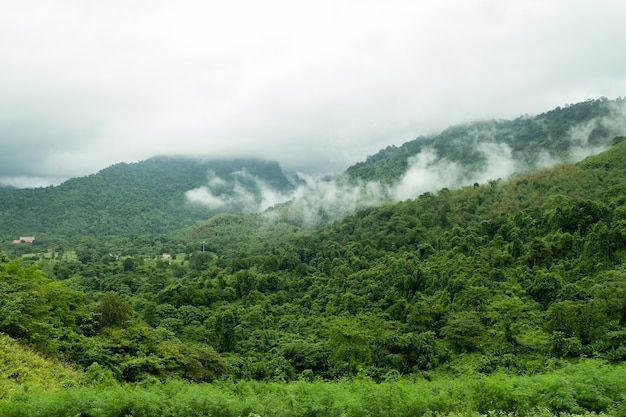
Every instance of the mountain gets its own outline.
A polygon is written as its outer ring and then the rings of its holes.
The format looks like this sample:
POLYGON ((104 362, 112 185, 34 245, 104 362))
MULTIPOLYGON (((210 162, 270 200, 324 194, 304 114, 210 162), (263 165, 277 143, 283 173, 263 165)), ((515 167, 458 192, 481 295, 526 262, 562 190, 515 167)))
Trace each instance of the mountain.
MULTIPOLYGON (((336 403, 338 383, 371 398, 375 385, 388 404, 390 392, 422 392, 441 395, 411 411, 459 411, 459 404, 468 403, 474 415, 500 409, 510 413, 545 407, 552 413, 616 413, 623 411, 626 351, 626 137, 614 137, 608 149, 574 163, 567 162, 504 179, 429 192, 398 202, 387 201, 355 212, 328 225, 306 229, 281 220, 272 213, 221 213, 187 228, 147 239, 106 236, 97 247, 78 240, 66 253, 40 254, 40 260, 0 257, 0 329, 0 350, 9 359, 0 370, 10 379, 22 376, 22 368, 12 366, 22 344, 86 372, 83 376, 60 377, 58 384, 87 384, 94 389, 66 388, 59 394, 65 404, 86 403, 71 414, 93 414, 91 407, 128 405, 128 398, 159 398, 194 387, 182 409, 203 396, 198 387, 233 387, 237 404, 251 392, 268 392, 274 405, 277 389, 289 389, 288 415, 301 400, 322 397, 321 403, 336 403), (87 392, 98 394, 112 385, 116 391, 103 401, 82 400, 87 392), (122 253, 120 245, 133 246, 134 252, 122 253), (167 250, 171 256, 154 258, 167 250), (219 381, 215 384, 180 383, 219 381)), ((25 401, 45 409, 51 394, 21 389, 11 399, 16 415, 23 415, 25 401)), ((215 196, 227 173, 211 171, 206 187, 215 196)), ((376 403, 377 410, 356 414, 391 415, 376 403)), ((217 393, 206 406, 222 410, 217 393)), ((260 406, 230 413, 247 416, 251 410, 268 410, 260 406)), ((115 415, 134 414, 130 408, 117 408, 115 415)), ((3 385, 15 390, 12 380, 3 385)))
POLYGON ((424 192, 445 188, 458 188, 468 184, 485 182, 552 165, 560 161, 574 161, 607 148, 612 138, 625 133, 623 100, 609 100, 602 98, 559 108, 536 116, 525 116, 509 121, 485 121, 450 127, 437 135, 417 138, 398 147, 390 146, 347 169, 344 175, 312 185, 287 179, 278 163, 253 159, 213 160, 159 157, 136 163, 119 163, 87 177, 71 179, 56 187, 13 190, 0 188, 0 238, 5 246, 21 236, 35 236, 37 244, 49 247, 87 237, 97 240, 109 236, 159 235, 194 224, 220 213, 244 213, 259 212, 290 199, 290 203, 273 212, 279 219, 292 218, 292 224, 314 226, 327 224, 362 208, 418 196, 424 192))
POLYGON ((389 202, 415 198, 426 192, 435 192, 440 189, 458 189, 465 186, 514 177, 523 173, 551 167, 563 162, 577 162, 589 155, 596 154, 608 148, 614 137, 626 134, 626 101, 599 99, 560 108, 535 116, 525 116, 512 120, 489 120, 451 127, 436 135, 419 137, 398 147, 390 146, 347 169, 344 173, 329 180, 309 184, 305 192, 299 192, 287 203, 273 209, 268 215, 292 224, 309 227, 318 227, 329 224, 359 210, 389 202))
POLYGON ((109 236, 129 236, 145 234, 160 234, 185 227, 224 211, 241 211, 245 209, 236 199, 229 200, 227 196, 236 191, 238 196, 245 195, 249 204, 258 204, 262 198, 261 187, 268 186, 285 192, 293 188, 277 163, 253 159, 215 160, 202 160, 187 158, 156 157, 137 163, 122 163, 114 165, 90 176, 71 179, 57 186, 33 189, 0 190, 0 220, 2 224, 0 235, 3 241, 9 242, 21 236, 34 235, 36 244, 51 245, 86 236, 105 238, 109 236), (218 206, 191 203, 187 193, 194 190, 201 190, 224 203, 218 206))
MULTIPOLYGON (((177 238, 187 241, 198 241, 210 236, 209 244, 218 255, 225 254, 229 257, 245 254, 257 255, 264 250, 273 250, 271 241, 277 236, 309 236, 313 241, 287 242, 282 238, 275 246, 296 246, 299 253, 316 253, 316 242, 340 247, 356 241, 360 245, 392 252, 405 250, 416 251, 423 245, 439 245, 440 234, 453 228, 475 227, 483 222, 496 222, 504 216, 514 218, 524 212, 554 216, 557 211, 561 217, 569 210, 577 210, 582 217, 588 208, 572 208, 581 202, 596 202, 608 210, 617 210, 617 218, 607 217, 606 221, 613 220, 618 224, 624 220, 619 217, 626 198, 626 137, 616 137, 608 150, 588 157, 576 164, 562 163, 552 168, 525 173, 507 180, 494 180, 482 185, 474 184, 455 190, 444 189, 401 202, 387 202, 358 211, 318 230, 302 230, 290 225, 290 221, 277 222, 273 216, 223 214, 202 222, 175 234, 177 238)), ((583 233, 582 229, 572 225, 569 231, 583 233)), ((586 222, 601 219, 596 212, 586 222)))
POLYGON ((626 220, 626 138, 617 138, 609 150, 574 164, 567 163, 510 179, 423 194, 419 198, 363 209, 327 227, 306 231, 295 230, 284 224, 269 225, 259 216, 220 216, 190 228, 182 240, 208 239, 212 254, 197 271, 191 260, 186 278, 172 283, 157 294, 158 302, 173 305, 169 318, 183 319, 187 307, 208 308, 205 317, 230 317, 233 332, 224 333, 224 322, 207 320, 215 349, 254 361, 242 366, 262 380, 278 373, 289 379, 306 370, 325 377, 362 373, 380 375, 391 370, 401 373, 426 372, 463 355, 480 354, 472 367, 480 372, 534 372, 536 361, 598 356, 614 364, 626 360, 626 220))
POLYGON ((122 381, 133 382, 155 377, 210 381, 221 376, 259 380, 334 379, 361 374, 381 381, 391 374, 435 377, 441 373, 454 375, 461 363, 473 377, 498 372, 532 375, 547 367, 557 369, 569 359, 592 356, 614 364, 626 361, 626 185, 626 139, 617 137, 609 150, 574 164, 566 163, 513 178, 430 193, 396 203, 390 202, 362 210, 323 228, 308 230, 270 221, 261 214, 221 214, 156 242, 146 242, 132 255, 83 256, 94 248, 77 247, 75 256, 61 256, 26 267, 20 259, 0 261, 0 311, 7 312, 0 321, 0 331, 86 370, 96 362, 122 381), (175 248, 176 259, 149 259, 165 247, 175 248))
MULTIPOLYGON (((534 116, 522 116, 512 120, 488 120, 453 126, 436 135, 419 137, 398 147, 390 146, 347 169, 346 173, 350 178, 392 184, 399 181, 414 162, 418 154, 428 151, 433 153, 429 166, 439 165, 443 162, 457 164, 460 172, 460 183, 487 170, 491 159, 506 160, 518 173, 548 166, 559 161, 577 161, 588 155, 607 148, 614 137, 626 134, 625 110, 626 104, 622 99, 612 100, 601 98, 562 107, 534 116)), ((515 171, 502 171, 512 175, 515 171)))

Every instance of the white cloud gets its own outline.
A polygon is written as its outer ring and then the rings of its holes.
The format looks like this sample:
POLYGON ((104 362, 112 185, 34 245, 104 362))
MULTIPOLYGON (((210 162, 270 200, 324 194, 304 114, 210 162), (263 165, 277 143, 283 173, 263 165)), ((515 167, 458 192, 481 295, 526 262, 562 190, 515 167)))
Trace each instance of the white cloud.
POLYGON ((210 188, 206 186, 202 186, 187 191, 185 195, 188 201, 192 203, 202 204, 212 209, 222 209, 228 205, 228 200, 215 195, 211 192, 210 188))
POLYGON ((0 20, 0 141, 11 165, 0 164, 0 176, 64 177, 92 173, 116 162, 145 159, 156 154, 226 157, 254 156, 278 160, 290 170, 340 170, 391 144, 398 144, 457 123, 480 118, 510 118, 600 96, 615 97, 626 92, 626 62, 617 53, 626 47, 620 21, 626 13, 626 3, 604 0, 502 2, 493 0, 446 0, 442 2, 323 0, 313 3, 290 2, 285 0, 213 2, 195 0, 169 1, 25 0, 4 5, 0 20))
POLYGON ((188 202, 195 204, 201 204, 216 210, 230 209, 240 210, 247 213, 261 212, 277 204, 287 201, 292 196, 274 188, 269 184, 255 176, 245 171, 238 171, 232 174, 230 180, 220 177, 209 169, 207 176, 207 184, 184 192, 188 202))
POLYGON ((410 159, 408 169, 397 185, 394 186, 393 194, 397 200, 403 200, 416 197, 428 191, 433 191, 437 189, 451 187, 458 181, 458 175, 460 168, 457 164, 447 161, 438 161, 435 150, 426 149, 410 159))
MULTIPOLYGON (((495 142, 495 128, 489 123, 468 131, 468 136, 460 139, 473 143, 483 160, 479 167, 463 165, 438 156, 436 150, 430 147, 423 148, 419 153, 409 158, 407 171, 390 187, 377 182, 347 181, 345 177, 337 177, 332 180, 325 180, 304 175, 305 185, 299 187, 290 195, 282 195, 285 201, 289 200, 290 215, 300 219, 306 225, 317 225, 322 218, 326 221, 338 219, 360 209, 381 204, 386 201, 398 201, 415 198, 426 192, 435 192, 443 188, 455 189, 476 183, 483 184, 493 180, 504 179, 536 168, 550 168, 561 162, 577 162, 590 155, 598 153, 607 148, 610 137, 596 143, 591 143, 589 139, 592 132, 598 127, 605 127, 612 132, 626 131, 624 113, 626 106, 615 107, 612 115, 598 119, 572 127, 568 133, 571 146, 568 153, 560 157, 550 154, 546 151, 538 152, 534 160, 522 161, 514 156, 511 148, 508 144, 495 142)), ((265 216, 271 220, 276 220, 277 213, 269 211, 265 216)))

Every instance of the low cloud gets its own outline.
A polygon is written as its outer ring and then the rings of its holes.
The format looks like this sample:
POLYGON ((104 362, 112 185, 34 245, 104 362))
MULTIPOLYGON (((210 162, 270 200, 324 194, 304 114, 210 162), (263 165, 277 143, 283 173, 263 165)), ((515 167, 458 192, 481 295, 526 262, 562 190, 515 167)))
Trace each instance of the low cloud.
POLYGON ((597 119, 573 127, 568 131, 569 143, 568 151, 559 155, 541 149, 529 160, 519 157, 507 143, 495 141, 498 133, 495 126, 488 123, 469 130, 466 137, 460 138, 465 144, 469 143, 478 152, 480 163, 466 165, 439 155, 434 147, 426 147, 408 160, 408 169, 395 183, 389 185, 374 181, 351 180, 342 174, 333 178, 315 176, 299 173, 292 189, 288 191, 277 190, 266 182, 244 171, 236 172, 231 179, 221 178, 209 171, 206 185, 186 192, 186 197, 190 202, 203 204, 215 209, 238 209, 246 213, 263 212, 268 221, 287 221, 308 226, 315 226, 342 218, 358 210, 391 201, 400 201, 415 198, 426 192, 434 192, 444 188, 455 189, 476 183, 483 184, 491 180, 504 179, 530 170, 548 168, 562 162, 577 162, 590 155, 598 153, 608 148, 612 137, 626 131, 626 106, 616 106, 611 116, 597 119))
POLYGON ((593 119, 585 123, 582 123, 571 128, 569 132, 570 144, 569 156, 565 159, 569 162, 577 162, 587 157, 601 152, 607 149, 610 145, 607 139, 612 139, 613 136, 626 134, 626 105, 624 101, 611 103, 611 108, 610 115, 593 119))
POLYGON ((409 160, 409 167, 401 179, 391 187, 391 194, 395 200, 404 200, 414 198, 426 192, 432 192, 444 188, 454 189, 475 183, 484 183, 494 179, 507 178, 516 173, 525 170, 512 156, 512 150, 506 143, 478 143, 477 148, 485 161, 480 170, 476 170, 445 158, 438 158, 435 149, 426 148, 409 160))
POLYGON ((244 170, 238 171, 225 178, 220 177, 210 169, 207 174, 207 184, 187 191, 185 195, 188 202, 195 204, 201 204, 216 210, 237 210, 247 213, 261 212, 277 204, 288 200, 292 194, 286 194, 274 188, 266 182, 244 170))
POLYGON ((415 197, 425 192, 432 191, 436 189, 452 187, 458 181, 457 177, 461 171, 461 167, 456 163, 445 160, 438 160, 436 153, 433 149, 427 149, 412 157, 409 161, 409 167, 402 178, 392 188, 392 194, 396 200, 403 200, 415 197))
POLYGON ((273 220, 283 217, 299 222, 306 226, 314 226, 341 218, 360 209, 380 204, 390 199, 387 188, 377 182, 350 181, 342 176, 331 179, 325 178, 317 178, 300 174, 300 178, 304 181, 293 193, 287 204, 276 211, 266 212, 266 218, 273 220))

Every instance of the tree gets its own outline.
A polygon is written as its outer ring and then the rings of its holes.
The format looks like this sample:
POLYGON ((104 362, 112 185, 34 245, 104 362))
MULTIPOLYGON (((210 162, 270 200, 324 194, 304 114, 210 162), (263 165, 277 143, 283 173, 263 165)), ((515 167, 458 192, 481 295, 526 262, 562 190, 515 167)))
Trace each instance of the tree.
POLYGON ((329 363, 335 367, 340 373, 356 374, 360 368, 371 364, 372 360, 371 344, 373 337, 366 327, 352 318, 347 317, 343 317, 335 320, 331 325, 329 329, 329 344, 331 351, 329 358, 329 363))
POLYGON ((218 340, 218 350, 224 352, 231 351, 235 342, 235 334, 236 320, 235 315, 232 309, 225 309, 216 314, 215 319, 215 330, 218 340))
POLYGON ((462 351, 472 351, 480 349, 484 329, 478 313, 471 311, 463 311, 456 313, 450 313, 445 324, 441 329, 441 333, 444 338, 452 343, 452 345, 462 351))
POLYGON ((213 259, 213 255, 209 252, 204 251, 199 253, 199 251, 194 253, 189 261, 189 267, 194 270, 198 271, 202 271, 208 268, 209 265, 213 259))
POLYGON ((132 271, 135 269, 135 265, 134 261, 131 257, 127 257, 129 258, 124 259, 123 264, 123 270, 126 272, 132 271))
POLYGON ((608 321, 602 304, 594 300, 576 301, 567 301, 556 302, 551 305, 548 311, 547 329, 554 332, 560 332, 567 338, 577 338, 584 345, 589 344, 605 333, 608 321))
POLYGON ((538 270, 535 275, 535 279, 530 288, 527 290, 528 294, 532 296, 534 300, 542 304, 546 309, 549 304, 555 300, 562 285, 562 279, 558 274, 550 272, 546 272, 543 270, 538 270))
POLYGON ((126 327, 132 317, 132 309, 129 303, 119 294, 115 292, 107 292, 100 301, 98 311, 101 315, 100 322, 101 327, 126 327))

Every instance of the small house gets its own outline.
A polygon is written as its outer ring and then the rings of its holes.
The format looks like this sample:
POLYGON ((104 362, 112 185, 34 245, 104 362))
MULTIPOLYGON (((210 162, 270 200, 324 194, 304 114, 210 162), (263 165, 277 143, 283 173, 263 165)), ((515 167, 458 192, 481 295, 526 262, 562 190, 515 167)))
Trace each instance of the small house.
POLYGON ((15 240, 12 241, 13 244, 28 243, 32 244, 34 242, 35 238, 34 236, 20 236, 19 239, 15 240))

